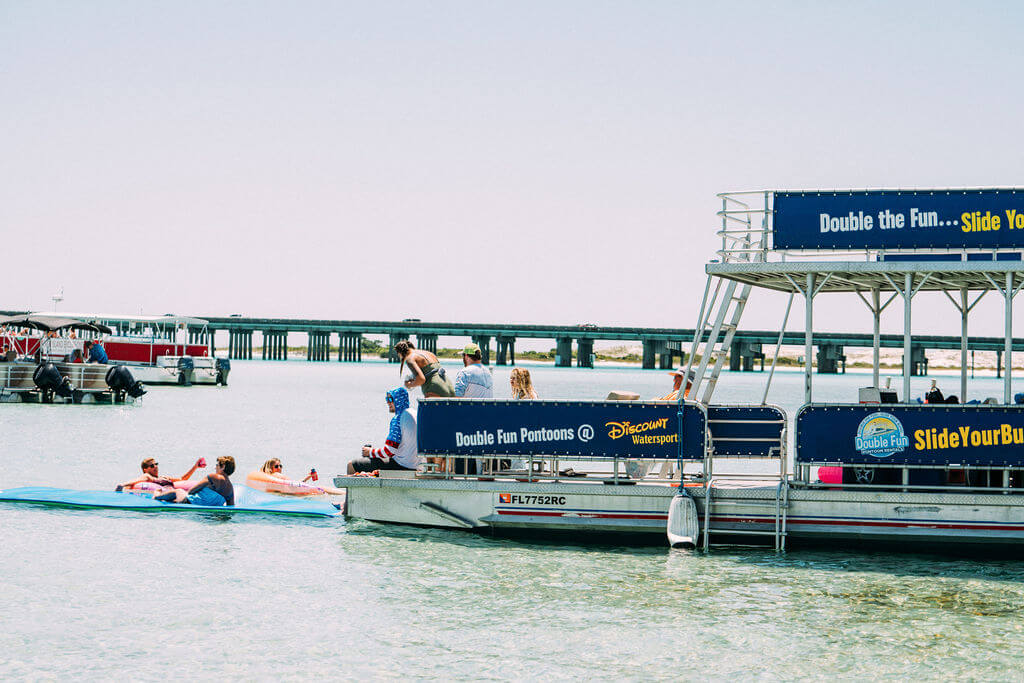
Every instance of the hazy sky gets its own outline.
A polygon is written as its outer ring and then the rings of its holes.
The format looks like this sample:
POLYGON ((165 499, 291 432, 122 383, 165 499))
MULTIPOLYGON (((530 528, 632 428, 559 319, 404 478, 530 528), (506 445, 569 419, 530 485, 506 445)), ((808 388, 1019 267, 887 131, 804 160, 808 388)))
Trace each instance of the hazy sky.
MULTIPOLYGON (((586 2, 0 2, 0 232, 5 246, 0 309, 45 309, 57 287, 65 287, 64 310, 314 317, 693 326, 704 280, 703 267, 715 250, 717 191, 768 188, 1022 186, 1022 11, 1020 3, 858 2, 586 2)), ((825 297, 816 310, 822 329, 851 330, 869 326, 868 310, 854 300, 825 297)), ((958 314, 945 301, 925 296, 915 330, 959 333, 958 314)), ((775 327, 782 307, 752 300, 744 327, 775 327)), ((1001 334, 1001 307, 993 296, 972 331, 1001 334)), ((886 316, 886 331, 898 331, 902 315, 896 306, 886 316)))

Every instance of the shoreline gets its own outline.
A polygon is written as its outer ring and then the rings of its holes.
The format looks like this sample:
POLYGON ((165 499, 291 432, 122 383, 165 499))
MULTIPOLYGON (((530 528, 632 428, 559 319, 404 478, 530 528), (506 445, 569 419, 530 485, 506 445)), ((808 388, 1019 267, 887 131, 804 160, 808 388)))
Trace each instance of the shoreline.
MULTIPOLYGON (((595 358, 594 368, 618 368, 643 370, 641 360, 617 360, 613 358, 595 358)), ((493 360, 489 367, 506 367, 510 368, 521 365, 553 367, 555 360, 521 357, 517 354, 516 364, 510 363, 503 366, 496 365, 493 360)), ((973 369, 968 368, 969 376, 988 377, 996 377, 996 369, 994 364, 976 364, 973 369)), ((950 376, 958 376, 961 371, 959 366, 930 366, 927 373, 921 377, 933 375, 950 376)), ((797 363, 795 357, 780 356, 780 361, 784 358, 789 362, 779 363, 776 367, 776 372, 803 372, 803 365, 797 363)), ((848 364, 846 372, 832 373, 828 374, 872 374, 872 365, 860 362, 848 364)), ((303 346, 289 349, 288 361, 306 361, 306 350, 303 346)), ((880 373, 892 376, 902 376, 902 366, 883 363, 880 367, 880 373)), ((359 362, 386 363, 386 358, 367 353, 359 362)), ((769 371, 772 360, 766 359, 764 371, 757 369, 744 374, 763 374, 769 371)), ((453 362, 459 360, 458 356, 437 354, 441 361, 453 362)), ((252 361, 264 361, 258 356, 261 349, 254 346, 252 361)), ((224 353, 221 357, 226 357, 228 347, 216 347, 215 353, 224 353)), ((1024 373, 1024 366, 1015 366, 1012 369, 1015 375, 1018 371, 1024 373)), ((667 369, 653 368, 648 371, 672 372, 667 369)), ((338 362, 336 357, 320 362, 338 362)), ((580 368, 574 364, 569 369, 590 369, 580 368)), ((686 367, 681 362, 675 367, 686 367)), ((817 364, 812 366, 817 374, 817 364)), ((725 368, 724 372, 733 372, 725 368)), ((282 362, 268 360, 265 362, 282 362)))

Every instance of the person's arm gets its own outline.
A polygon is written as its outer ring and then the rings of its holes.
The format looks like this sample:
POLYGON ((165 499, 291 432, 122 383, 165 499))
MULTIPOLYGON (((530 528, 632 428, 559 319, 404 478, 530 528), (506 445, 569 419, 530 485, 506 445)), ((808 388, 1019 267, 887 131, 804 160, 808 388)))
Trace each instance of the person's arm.
POLYGON ((468 372, 464 369, 457 374, 454 384, 455 397, 464 397, 469 381, 468 372))
POLYGON ((201 460, 197 460, 195 464, 181 477, 178 479, 179 481, 184 480, 188 480, 195 472, 199 468, 199 464, 201 460))
POLYGON ((129 481, 119 484, 117 487, 118 490, 126 488, 130 488, 136 484, 146 481, 148 481, 152 479, 148 474, 144 474, 139 477, 129 481))
POLYGON ((210 485, 210 475, 209 474, 189 489, 187 493, 191 495, 203 489, 210 485))
POLYGON ((412 371, 413 375, 411 379, 405 381, 404 386, 409 390, 422 385, 425 383, 426 379, 421 369, 412 358, 408 358, 406 363, 412 371))

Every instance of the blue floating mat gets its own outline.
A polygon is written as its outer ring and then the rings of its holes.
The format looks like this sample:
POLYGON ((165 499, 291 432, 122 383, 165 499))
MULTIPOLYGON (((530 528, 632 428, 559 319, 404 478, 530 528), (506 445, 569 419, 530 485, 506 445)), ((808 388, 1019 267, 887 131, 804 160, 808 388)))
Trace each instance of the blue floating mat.
POLYGON ((76 490, 47 487, 24 487, 0 490, 0 502, 25 503, 84 509, 116 509, 149 512, 189 512, 250 513, 301 516, 334 517, 341 514, 339 510, 327 501, 283 497, 258 491, 242 485, 234 485, 236 506, 209 506, 168 503, 154 500, 149 496, 125 492, 76 490))

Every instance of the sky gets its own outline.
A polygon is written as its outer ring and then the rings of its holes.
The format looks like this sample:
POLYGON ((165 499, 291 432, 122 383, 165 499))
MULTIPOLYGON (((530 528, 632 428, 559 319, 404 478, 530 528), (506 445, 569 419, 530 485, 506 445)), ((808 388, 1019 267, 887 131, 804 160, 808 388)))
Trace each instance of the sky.
MULTIPOLYGON (((1024 101, 1020 36, 1024 6, 1010 2, 275 2, 0 2, 0 235, 5 246, 0 310, 50 310, 50 296, 63 287, 63 310, 126 313, 425 320, 693 327, 704 285, 704 264, 715 256, 719 191, 783 188, 1024 186, 1019 128, 1024 101)), ((823 331, 870 331, 870 314, 859 300, 836 296, 817 300, 814 322, 823 331)), ((959 334, 959 313, 940 295, 924 295, 917 309, 915 332, 959 334)), ((773 330, 781 321, 784 299, 755 291, 742 327, 773 330)), ((972 319, 972 333, 1002 335, 1002 304, 990 295, 972 319)), ((883 316, 883 332, 902 332, 902 310, 894 304, 883 316)), ((802 329, 802 306, 796 307, 790 328, 802 329)))

